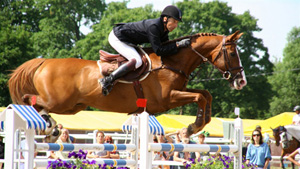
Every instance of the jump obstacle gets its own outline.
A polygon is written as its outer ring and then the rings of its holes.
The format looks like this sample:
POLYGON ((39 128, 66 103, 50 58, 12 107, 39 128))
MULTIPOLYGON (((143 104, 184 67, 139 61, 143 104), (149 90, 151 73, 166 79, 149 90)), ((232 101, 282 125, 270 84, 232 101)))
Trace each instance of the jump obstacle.
POLYGON ((239 117, 235 119, 234 145, 210 145, 188 144, 168 144, 152 143, 152 135, 156 132, 163 132, 163 130, 155 130, 153 127, 153 123, 149 125, 149 116, 147 112, 144 112, 138 116, 132 116, 130 130, 132 131, 131 138, 132 144, 67 144, 45 143, 34 143, 34 134, 36 129, 46 129, 46 123, 44 120, 32 106, 18 105, 10 104, 0 115, 0 120, 5 122, 0 124, 3 129, 5 126, 5 138, 6 142, 5 147, 5 169, 13 169, 14 167, 20 160, 16 159, 18 153, 22 150, 25 154, 25 159, 20 161, 24 162, 25 169, 32 169, 35 161, 37 166, 46 166, 50 160, 34 160, 34 151, 76 151, 80 150, 115 151, 128 151, 132 153, 130 159, 119 159, 115 160, 109 159, 94 159, 99 164, 106 164, 110 166, 126 166, 135 169, 139 168, 144 169, 152 169, 152 151, 165 151, 196 152, 221 152, 226 153, 231 151, 234 155, 234 169, 242 169, 242 140, 243 134, 242 121, 239 117), (18 129, 24 130, 26 140, 25 149, 21 150, 18 150, 15 142, 15 134, 18 129), (140 155, 140 159, 138 161, 138 151, 140 155))

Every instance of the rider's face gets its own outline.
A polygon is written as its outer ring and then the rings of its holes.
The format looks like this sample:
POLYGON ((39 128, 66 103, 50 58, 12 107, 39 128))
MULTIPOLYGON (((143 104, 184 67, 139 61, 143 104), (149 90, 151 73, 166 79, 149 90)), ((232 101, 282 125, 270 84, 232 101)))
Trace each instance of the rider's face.
POLYGON ((172 32, 176 27, 177 29, 178 23, 180 21, 174 20, 176 19, 169 17, 171 18, 166 18, 165 16, 164 20, 167 21, 166 28, 169 32, 172 32))

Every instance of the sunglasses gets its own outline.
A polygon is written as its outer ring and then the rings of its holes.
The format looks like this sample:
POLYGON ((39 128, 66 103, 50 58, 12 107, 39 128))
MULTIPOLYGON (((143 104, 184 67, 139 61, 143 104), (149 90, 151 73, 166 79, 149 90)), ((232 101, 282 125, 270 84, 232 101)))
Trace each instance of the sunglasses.
POLYGON ((253 137, 258 136, 260 136, 260 134, 253 134, 253 137))

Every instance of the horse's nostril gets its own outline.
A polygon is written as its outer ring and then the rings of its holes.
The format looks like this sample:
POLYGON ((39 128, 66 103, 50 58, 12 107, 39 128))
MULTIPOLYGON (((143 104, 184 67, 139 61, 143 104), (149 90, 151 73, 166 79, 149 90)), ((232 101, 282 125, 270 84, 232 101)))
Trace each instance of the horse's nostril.
POLYGON ((240 85, 244 86, 242 85, 245 85, 245 81, 244 80, 240 80, 239 84, 240 82, 240 85))

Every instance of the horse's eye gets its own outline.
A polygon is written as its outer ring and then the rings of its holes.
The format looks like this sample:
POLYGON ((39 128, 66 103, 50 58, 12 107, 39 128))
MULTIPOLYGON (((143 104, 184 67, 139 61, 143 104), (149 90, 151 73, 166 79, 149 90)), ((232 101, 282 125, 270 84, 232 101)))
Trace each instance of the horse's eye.
POLYGON ((230 53, 231 58, 232 57, 235 57, 237 55, 235 54, 237 53, 234 52, 230 53))

